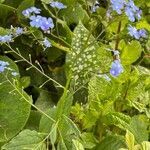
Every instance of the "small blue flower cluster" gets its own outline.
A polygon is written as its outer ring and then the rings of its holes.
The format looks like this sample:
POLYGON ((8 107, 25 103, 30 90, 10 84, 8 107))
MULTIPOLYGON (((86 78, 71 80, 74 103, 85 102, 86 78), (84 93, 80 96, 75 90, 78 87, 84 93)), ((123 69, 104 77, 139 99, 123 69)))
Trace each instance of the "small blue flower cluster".
POLYGON ((136 39, 145 38, 147 37, 147 34, 145 30, 144 29, 140 29, 138 30, 134 27, 132 27, 131 24, 128 28, 129 34, 136 39))
MULTIPOLYGON (((22 14, 26 17, 30 19, 30 25, 33 27, 39 28, 45 32, 47 32, 48 33, 50 29, 54 28, 54 24, 52 18, 49 17, 49 18, 44 17, 40 15, 39 15, 41 11, 42 10, 35 7, 31 7, 27 9, 22 11, 22 14)), ((45 49, 52 46, 48 39, 45 37, 43 41, 41 43, 45 48, 45 49)), ((59 7, 63 7, 62 5, 60 6, 59 2, 58 4, 54 4, 59 7)))
POLYGON ((46 38, 48 37, 45 37, 41 44, 45 47, 45 49, 49 47, 53 47, 52 46, 48 39, 46 38))
POLYGON ((119 54, 120 54, 118 50, 116 50, 106 49, 113 52, 115 57, 115 59, 112 63, 111 65, 110 74, 115 77, 119 76, 123 71, 123 66, 121 64, 120 57, 119 59, 119 54))
POLYGON ((40 28, 44 31, 48 31, 50 29, 54 28, 54 24, 52 18, 48 17, 50 18, 43 17, 39 15, 36 14, 40 14, 41 10, 35 7, 31 7, 27 9, 22 11, 22 13, 24 16, 29 18, 30 20, 30 25, 33 27, 40 28))
POLYGON ((1 61, 0 59, 0 73, 6 71, 4 70, 8 67, 9 63, 7 62, 1 61))
POLYGON ((43 17, 39 15, 35 16, 34 15, 30 17, 30 25, 33 27, 40 28, 44 31, 48 31, 50 29, 54 28, 54 26, 52 18, 49 18, 43 17))
POLYGON ((116 77, 120 75, 123 71, 123 68, 120 62, 120 60, 114 60, 111 65, 110 73, 111 75, 116 77))
POLYGON ((125 13, 128 17, 131 22, 133 22, 137 19, 140 20, 141 18, 142 11, 136 6, 135 5, 133 1, 134 0, 129 0, 128 2, 124 0, 112 0, 110 1, 111 3, 112 10, 116 11, 118 14, 122 14, 122 11, 124 8, 125 12, 125 13))
POLYGON ((4 61, 1 61, 0 59, 0 73, 4 72, 6 70, 10 70, 12 75, 15 76, 19 75, 18 74, 17 72, 13 71, 14 70, 8 67, 9 65, 9 63, 4 61))
MULTIPOLYGON (((118 14, 122 14, 123 10, 125 10, 125 13, 131 22, 135 22, 137 18, 138 22, 141 18, 142 12, 143 11, 139 9, 135 4, 133 0, 127 0, 129 1, 123 0, 110 0, 111 4, 111 6, 112 10, 116 11, 118 14)), ((146 38, 147 36, 147 34, 145 30, 143 29, 138 30, 134 27, 131 26, 131 24, 128 28, 129 31, 129 35, 135 38, 135 39, 146 38)), ((110 17, 110 11, 108 16, 110 17)))
POLYGON ((13 41, 13 37, 14 38, 24 33, 24 29, 20 27, 15 27, 15 28, 11 26, 11 30, 9 34, 7 35, 0 35, 0 43, 8 43, 13 41))
POLYGON ((111 4, 112 10, 116 11, 119 15, 120 14, 122 13, 122 9, 123 9, 126 2, 124 1, 126 0, 110 0, 111 4))
POLYGON ((31 7, 27 9, 22 11, 22 14, 26 17, 30 17, 32 13, 33 14, 40 14, 41 11, 42 10, 35 7, 31 7))
POLYGON ((131 22, 133 22, 137 19, 138 20, 142 19, 141 18, 142 11, 136 6, 135 5, 133 1, 131 0, 126 4, 125 11, 125 12, 131 22))
POLYGON ((12 35, 11 34, 9 35, 0 36, 0 42, 2 43, 6 43, 7 42, 8 43, 12 41, 12 35))
POLYGON ((50 1, 50 6, 54 8, 60 9, 64 9, 68 7, 67 6, 60 2, 56 1, 54 2, 53 0, 51 3, 50 1))

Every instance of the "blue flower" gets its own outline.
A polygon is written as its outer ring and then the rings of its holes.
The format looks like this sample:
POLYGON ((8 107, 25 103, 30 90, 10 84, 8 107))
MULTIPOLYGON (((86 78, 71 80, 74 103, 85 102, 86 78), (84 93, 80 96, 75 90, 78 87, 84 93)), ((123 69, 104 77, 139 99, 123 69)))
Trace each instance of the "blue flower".
POLYGON ((46 31, 50 29, 54 28, 54 24, 52 18, 48 18, 48 19, 45 17, 42 18, 41 26, 40 26, 43 31, 46 31))
POLYGON ((128 7, 132 8, 132 11, 135 12, 139 10, 139 8, 134 4, 133 0, 129 0, 129 2, 127 4, 128 7))
POLYGON ((52 46, 48 39, 46 38, 48 37, 45 37, 43 42, 41 43, 47 48, 52 46))
POLYGON ((60 9, 64 9, 68 7, 67 6, 60 2, 56 1, 54 2, 53 0, 51 3, 50 1, 50 6, 54 8, 60 9))
POLYGON ((30 18, 31 22, 30 20, 30 25, 33 27, 39 28, 39 27, 44 31, 46 31, 54 27, 53 20, 50 18, 47 19, 46 17, 43 17, 39 15, 35 16, 31 16, 30 18))
POLYGON ((17 27, 15 30, 15 35, 17 36, 22 34, 23 32, 23 28, 17 27))
POLYGON ((29 10, 30 9, 25 9, 27 10, 23 10, 22 13, 25 17, 29 17, 31 14, 29 10))
POLYGON ((126 7, 125 10, 125 12, 131 22, 134 22, 135 20, 135 15, 131 8, 130 7, 126 7))
POLYGON ((148 37, 147 36, 147 34, 146 30, 142 29, 139 30, 139 35, 144 38, 148 37))
POLYGON ((4 61, 1 61, 0 59, 0 73, 4 72, 4 70, 8 67, 9 63, 4 61))
POLYGON ((122 8, 123 9, 126 3, 125 0, 111 0, 110 3, 111 1, 111 6, 113 10, 117 12, 119 14, 123 13, 122 12, 122 8))
POLYGON ((126 4, 125 12, 128 17, 130 21, 134 22, 136 18, 137 19, 140 20, 141 18, 142 11, 136 6, 135 5, 133 1, 131 0, 126 4))
POLYGON ((31 17, 29 16, 33 13, 36 14, 40 14, 41 11, 42 10, 35 7, 31 7, 27 9, 22 11, 22 14, 26 17, 31 17))
POLYGON ((138 30, 134 27, 131 26, 131 24, 128 28, 129 34, 136 39, 144 38, 148 37, 147 36, 146 30, 142 29, 138 30))
POLYGON ((31 16, 30 18, 31 22, 30 20, 30 25, 33 27, 39 28, 40 27, 42 23, 42 18, 43 20, 42 16, 38 15, 36 16, 31 16))
POLYGON ((114 60, 111 65, 110 74, 115 77, 119 76, 123 71, 123 68, 119 60, 114 60))
POLYGON ((132 27, 131 24, 128 28, 129 34, 136 39, 139 39, 140 37, 138 30, 134 27, 132 27))
POLYGON ((142 10, 138 10, 135 14, 136 17, 139 21, 141 18, 142 10))
POLYGON ((29 10, 30 13, 39 14, 40 14, 41 11, 42 10, 35 7, 30 7, 29 10))
POLYGON ((5 43, 7 42, 8 43, 12 41, 12 35, 3 35, 5 36, 0 36, 0 42, 5 43))

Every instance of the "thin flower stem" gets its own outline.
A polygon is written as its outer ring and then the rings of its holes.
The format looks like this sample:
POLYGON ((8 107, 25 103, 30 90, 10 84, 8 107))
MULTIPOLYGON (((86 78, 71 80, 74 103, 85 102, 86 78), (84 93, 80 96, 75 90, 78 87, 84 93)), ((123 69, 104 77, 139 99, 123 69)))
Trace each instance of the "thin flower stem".
POLYGON ((20 57, 22 58, 20 59, 22 59, 35 69, 45 77, 50 81, 53 81, 56 85, 57 83, 58 87, 65 89, 66 88, 59 83, 53 79, 51 78, 38 68, 25 58, 14 50, 9 44, 4 44, 8 47, 9 47, 10 50, 20 57))

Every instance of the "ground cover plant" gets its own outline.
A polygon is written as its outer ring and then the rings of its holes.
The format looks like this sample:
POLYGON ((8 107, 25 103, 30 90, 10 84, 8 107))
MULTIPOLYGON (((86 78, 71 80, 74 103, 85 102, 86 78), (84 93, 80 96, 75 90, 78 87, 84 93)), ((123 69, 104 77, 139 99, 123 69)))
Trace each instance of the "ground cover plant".
POLYGON ((103 150, 150 150, 150 47, 150 0, 62 0, 58 1, 52 0, 0 0, 0 101, 0 148, 3 150, 103 150))

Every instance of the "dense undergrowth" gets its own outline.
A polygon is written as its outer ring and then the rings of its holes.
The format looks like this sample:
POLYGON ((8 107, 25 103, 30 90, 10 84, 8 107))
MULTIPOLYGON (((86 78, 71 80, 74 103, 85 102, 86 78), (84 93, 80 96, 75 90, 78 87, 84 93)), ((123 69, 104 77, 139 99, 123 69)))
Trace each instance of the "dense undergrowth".
POLYGON ((9 0, 1 0, 0 3, 0 71, 0 146, 2 150, 67 150, 150 150, 150 49, 150 0, 101 0, 97 1, 93 0, 62 0, 58 1, 46 0, 17 0, 13 1, 9 0))

